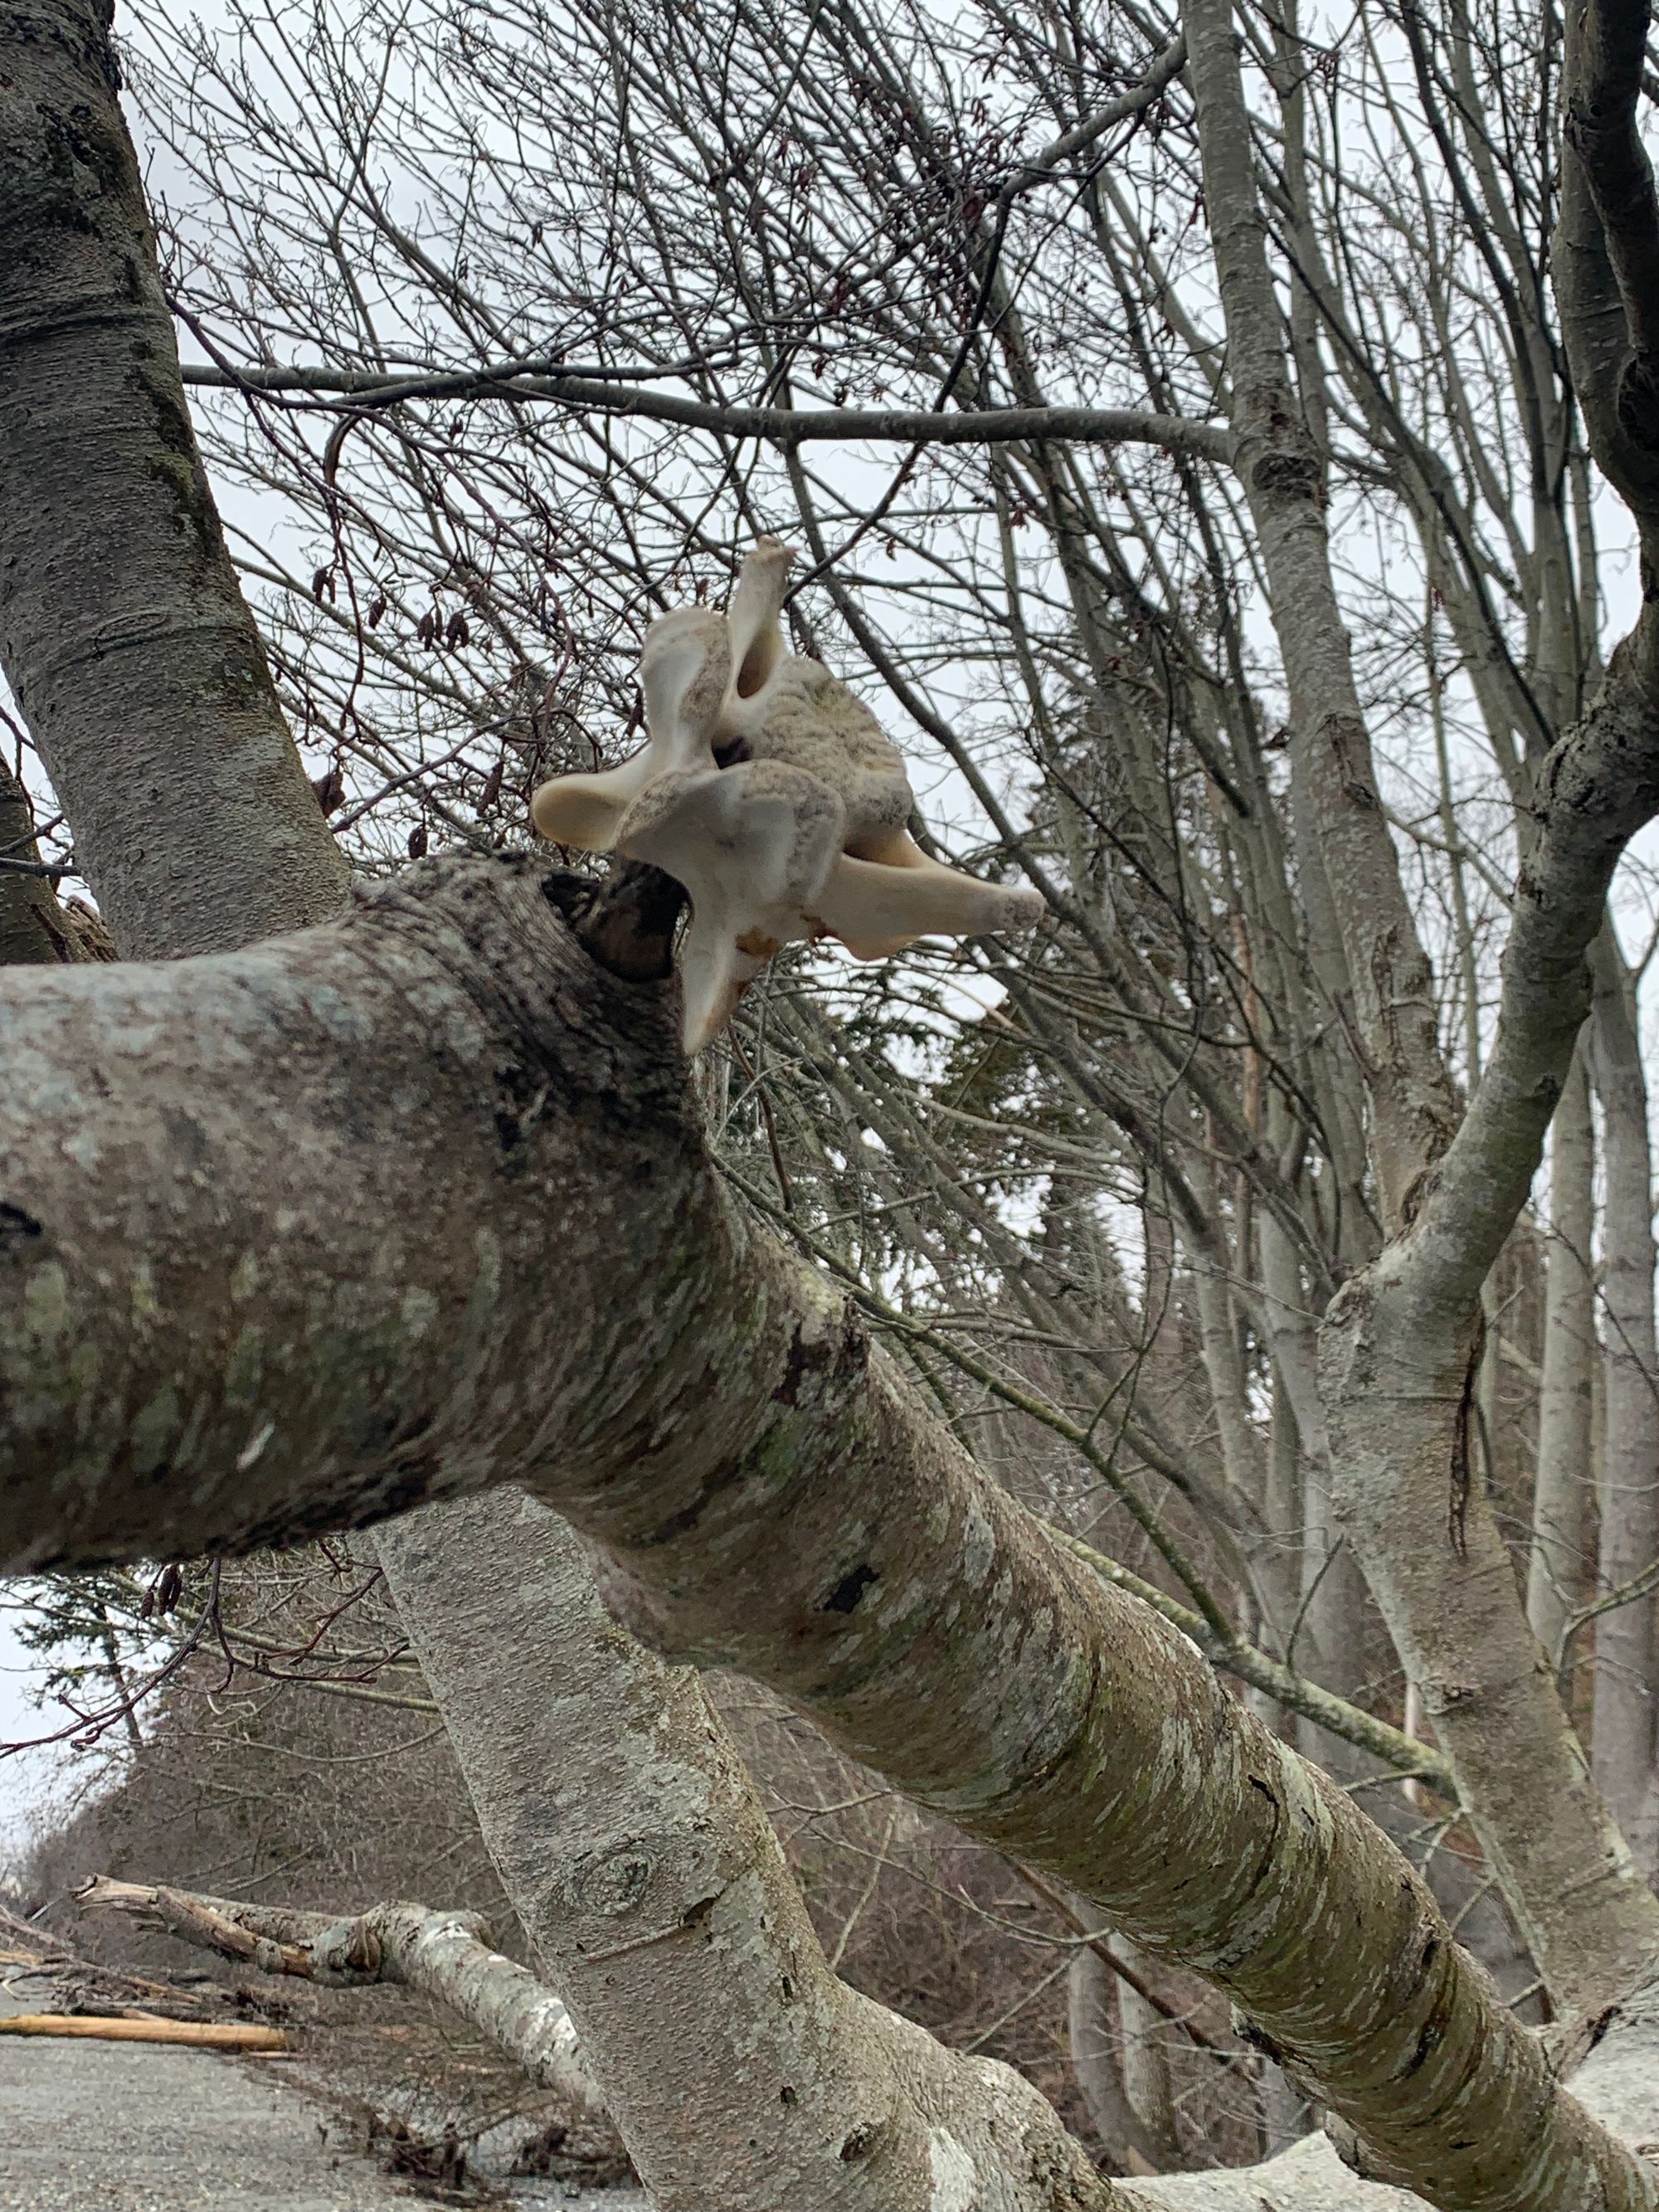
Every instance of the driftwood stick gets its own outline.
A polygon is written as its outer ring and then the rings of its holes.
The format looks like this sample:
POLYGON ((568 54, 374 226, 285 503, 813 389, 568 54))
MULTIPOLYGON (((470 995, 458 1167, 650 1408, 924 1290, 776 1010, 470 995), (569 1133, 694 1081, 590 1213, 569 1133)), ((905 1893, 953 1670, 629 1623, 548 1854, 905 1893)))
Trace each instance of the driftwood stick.
POLYGON ((289 2039, 279 2030, 262 2026, 171 2021, 161 2018, 113 2018, 52 2014, 25 2014, 0 2019, 0 2034, 177 2044, 251 2051, 276 2051, 289 2049, 289 2039))
MULTIPOLYGON (((264 1930, 252 1930, 228 1917, 216 1901, 160 1886, 125 1883, 95 1875, 74 1894, 78 1910, 113 1910, 125 1912, 143 1924, 268 1972, 313 1978, 313 1970, 308 1949, 302 1942, 275 1940, 264 1930)), ((319 1916, 319 1930, 329 1924, 319 1916)))

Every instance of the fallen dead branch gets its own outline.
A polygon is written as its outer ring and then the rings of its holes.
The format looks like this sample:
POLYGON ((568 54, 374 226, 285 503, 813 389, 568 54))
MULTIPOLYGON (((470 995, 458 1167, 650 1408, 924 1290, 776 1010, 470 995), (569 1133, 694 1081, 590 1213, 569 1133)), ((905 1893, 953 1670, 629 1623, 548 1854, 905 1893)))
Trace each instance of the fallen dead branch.
POLYGON ((343 1917, 209 1897, 157 1885, 135 1884, 94 1875, 74 1895, 78 1910, 119 1911, 152 1928, 269 1972, 331 1985, 397 1983, 443 2002, 506 2051, 532 2081, 559 2094, 582 2118, 608 2121, 599 2092, 581 2060, 574 2028, 561 2000, 528 1971, 489 1948, 477 1915, 439 1911, 406 1902, 387 1902, 343 1917))

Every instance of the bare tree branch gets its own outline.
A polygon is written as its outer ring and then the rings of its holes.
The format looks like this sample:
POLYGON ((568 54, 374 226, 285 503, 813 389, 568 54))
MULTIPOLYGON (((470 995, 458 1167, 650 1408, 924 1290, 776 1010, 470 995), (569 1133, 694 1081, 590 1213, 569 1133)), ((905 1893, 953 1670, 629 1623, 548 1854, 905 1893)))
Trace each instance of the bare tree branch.
POLYGON ((342 395, 354 410, 388 407, 415 399, 460 398, 552 403, 575 412, 672 423, 738 439, 757 438, 785 449, 822 441, 948 446, 1045 441, 1152 446, 1223 465, 1231 462, 1232 440, 1223 426, 1130 410, 1044 407, 946 411, 842 408, 807 410, 719 404, 562 374, 553 363, 507 362, 483 368, 402 377, 394 372, 185 364, 180 372, 186 386, 283 395, 342 395))

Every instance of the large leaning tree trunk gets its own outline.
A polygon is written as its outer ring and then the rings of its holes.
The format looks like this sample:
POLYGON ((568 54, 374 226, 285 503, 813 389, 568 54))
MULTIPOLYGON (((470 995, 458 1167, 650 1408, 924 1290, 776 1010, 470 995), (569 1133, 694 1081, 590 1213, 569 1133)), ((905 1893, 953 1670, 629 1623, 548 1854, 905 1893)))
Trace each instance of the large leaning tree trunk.
MULTIPOLYGON (((341 920, 235 952, 152 967, 19 975, 5 996, 8 1088, 0 1103, 0 1556, 18 1565, 246 1546, 512 1482, 552 1504, 601 1546, 611 1605, 655 1647, 764 1680, 917 1799, 1073 1887, 1152 1953, 1194 1966, 1233 1996, 1263 2040, 1362 2140, 1372 2166, 1443 2206, 1524 2212, 1653 2204, 1651 2172, 1555 2082, 1544 2055, 1453 1942, 1425 1887, 1352 1804, 1240 1708, 1174 1629, 1055 1545, 914 1401, 836 1295, 769 1243, 713 1172, 672 1031, 672 993, 596 961, 586 888, 533 860, 430 865, 356 899, 341 920)), ((57 158, 69 121, 106 153, 123 149, 97 14, 68 5, 10 10, 0 144, 7 165, 0 292, 0 502, 25 539, 49 493, 62 532, 64 465, 32 344, 73 319, 123 328, 121 300, 154 276, 59 264, 143 223, 130 160, 57 158)), ((1469 1224, 1471 1157, 1518 1209, 1574 1036, 1570 998, 1618 849, 1654 802, 1659 734, 1626 658, 1602 702, 1557 757, 1511 967, 1522 983, 1493 1069, 1411 1232, 1440 1255, 1469 1224)), ((125 732, 116 687, 91 685, 80 717, 52 676, 59 605, 8 583, 0 642, 64 784, 125 732)), ((1589 1961, 1574 1966, 1570 1926, 1542 1918, 1558 1984, 1602 1989, 1652 1969, 1655 1913, 1604 1860, 1593 1795, 1578 1801, 1589 1961)), ((142 780, 125 787, 181 875, 219 817, 151 812, 142 780)), ((179 624, 179 580, 121 617, 139 664, 179 624)), ((104 381, 100 404, 124 424, 157 374, 104 381)), ((942 2151, 933 2203, 972 2205, 973 2176, 942 2151)), ((106 494, 142 507, 162 478, 136 464, 106 494)), ((88 591, 119 597, 115 561, 82 549, 88 591)), ((1461 1314, 1470 1260, 1425 1324, 1461 1314)), ((1110 2201, 1107 2185, 1080 2176, 1073 2202, 1110 2201)), ((194 730, 210 737, 217 704, 200 692, 194 730)), ((1489 1848, 1513 1844, 1491 1799, 1489 1848)), ((191 559, 210 540, 174 526, 191 559)))
POLYGON ((1389 2167, 1445 2205, 1645 2203, 1651 2183, 1553 2081, 1542 2052, 1453 1942, 1423 1885, 1361 1813, 1230 1698, 1185 1638, 1057 1547, 911 1397, 838 1299, 745 1220, 707 1161, 673 1037, 672 992, 617 981, 592 963, 563 922, 571 881, 526 861, 430 864, 358 898, 344 921, 234 954, 162 966, 20 974, 9 989, 3 1036, 15 1081, 0 1107, 9 1289, 0 1315, 5 1557, 26 1565, 238 1547, 507 1480, 532 1490, 602 1542, 611 1602, 656 1647, 765 1680, 915 1797, 1085 1895, 1142 1946, 1205 1972, 1389 2167))

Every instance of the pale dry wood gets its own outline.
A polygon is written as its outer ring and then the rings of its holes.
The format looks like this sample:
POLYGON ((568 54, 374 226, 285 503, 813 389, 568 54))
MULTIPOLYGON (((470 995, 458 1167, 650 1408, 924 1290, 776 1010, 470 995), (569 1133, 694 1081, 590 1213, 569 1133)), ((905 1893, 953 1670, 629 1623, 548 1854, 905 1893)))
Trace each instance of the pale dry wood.
POLYGON ((526 1969, 489 1948, 476 1916, 440 1912, 407 1902, 387 1903, 343 1917, 198 1895, 161 1885, 135 1884, 93 1875, 73 1895, 79 1911, 114 1911, 173 1936, 270 1972, 336 1986, 397 1982, 439 2000, 502 2047, 532 2080, 559 2093, 576 2112, 601 2122, 609 2116, 581 2055, 574 2029, 562 1999, 526 1969))

